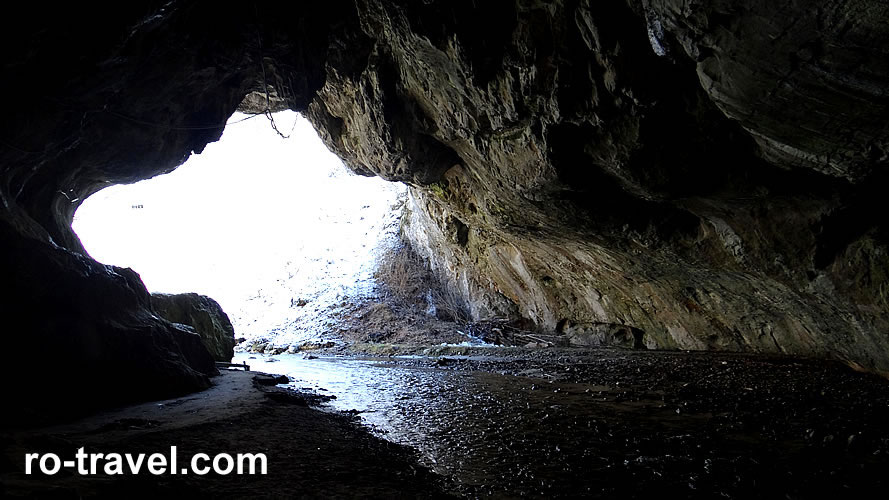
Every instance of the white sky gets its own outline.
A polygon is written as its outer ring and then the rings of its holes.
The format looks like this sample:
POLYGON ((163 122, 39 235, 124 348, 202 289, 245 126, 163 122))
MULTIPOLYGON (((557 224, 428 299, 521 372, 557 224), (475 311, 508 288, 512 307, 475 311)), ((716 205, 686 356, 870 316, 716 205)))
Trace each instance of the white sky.
MULTIPOLYGON (((291 111, 274 115, 280 130, 287 131, 296 120, 294 132, 287 141, 276 135, 263 115, 227 127, 221 140, 211 144, 172 173, 130 185, 109 187, 88 198, 76 213, 73 226, 88 252, 98 261, 137 270, 150 292, 197 292, 216 298, 238 326, 246 327, 248 320, 269 329, 279 318, 251 319, 242 316, 271 315, 255 303, 250 311, 243 310, 245 301, 265 294, 264 302, 282 303, 291 296, 318 297, 326 287, 338 286, 344 290, 351 284, 368 278, 367 263, 375 258, 377 244, 391 232, 392 206, 404 190, 402 185, 352 174, 327 150, 308 121, 291 111)), ((235 114, 229 123, 245 117, 235 114)))

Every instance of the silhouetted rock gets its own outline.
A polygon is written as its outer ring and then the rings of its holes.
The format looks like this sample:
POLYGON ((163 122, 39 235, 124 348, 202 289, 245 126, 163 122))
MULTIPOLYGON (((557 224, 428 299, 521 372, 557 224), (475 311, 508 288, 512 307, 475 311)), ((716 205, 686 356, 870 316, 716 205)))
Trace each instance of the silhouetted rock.
POLYGON ((214 362, 198 335, 150 313, 149 294, 136 273, 129 269, 100 264, 80 254, 19 235, 4 220, 0 220, 0 281, 2 285, 2 311, 5 355, 0 372, 4 385, 4 411, 0 416, 0 424, 35 425, 99 408, 143 399, 171 397, 209 387, 209 376, 217 373, 214 362))

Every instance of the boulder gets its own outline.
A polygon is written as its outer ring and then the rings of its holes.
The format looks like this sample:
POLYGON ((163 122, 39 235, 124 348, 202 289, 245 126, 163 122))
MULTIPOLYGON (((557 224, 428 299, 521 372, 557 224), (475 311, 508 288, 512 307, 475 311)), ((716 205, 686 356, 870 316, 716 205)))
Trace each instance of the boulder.
POLYGON ((170 294, 155 293, 151 295, 151 305, 159 316, 171 322, 190 326, 200 336, 201 340, 215 360, 226 362, 230 361, 234 354, 235 337, 233 327, 227 315, 216 301, 207 296, 194 293, 170 294))

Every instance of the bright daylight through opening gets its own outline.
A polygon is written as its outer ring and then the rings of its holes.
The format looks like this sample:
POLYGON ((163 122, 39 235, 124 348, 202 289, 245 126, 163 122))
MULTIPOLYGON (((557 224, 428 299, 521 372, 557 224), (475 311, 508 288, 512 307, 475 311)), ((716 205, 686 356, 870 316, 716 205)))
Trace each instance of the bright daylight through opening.
POLYGON ((322 339, 336 309, 344 303, 364 299, 374 291, 373 273, 380 254, 397 242, 398 206, 404 199, 405 185, 354 175, 324 145, 308 121, 294 112, 281 112, 274 117, 283 129, 295 121, 293 133, 284 141, 262 116, 246 120, 242 113, 232 116, 222 138, 169 174, 130 185, 111 186, 88 198, 76 213, 73 226, 91 256, 101 262, 131 268, 140 274, 150 292, 176 293, 195 292, 215 298, 228 314, 239 337, 273 336, 283 343, 322 339))

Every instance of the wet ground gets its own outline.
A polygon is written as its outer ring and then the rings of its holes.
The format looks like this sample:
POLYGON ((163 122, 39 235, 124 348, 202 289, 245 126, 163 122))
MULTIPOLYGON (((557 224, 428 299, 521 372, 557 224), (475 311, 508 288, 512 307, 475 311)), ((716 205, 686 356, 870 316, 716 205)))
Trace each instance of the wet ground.
POLYGON ((179 497, 340 498, 431 498, 435 497, 530 498, 849 498, 886 490, 889 475, 889 381, 830 362, 711 353, 458 347, 398 348, 373 348, 373 352, 426 352, 430 355, 380 357, 287 355, 238 355, 258 370, 288 374, 292 381, 283 388, 257 382, 255 372, 228 371, 215 379, 213 389, 172 400, 139 404, 47 428, 0 432, 0 497, 107 498, 179 497), (22 464, 25 453, 51 451, 68 458, 81 446, 91 452, 144 453, 164 452, 177 445, 184 464, 194 453, 262 452, 268 455, 269 473, 264 476, 199 476, 195 475, 79 476, 68 471, 54 476, 26 476, 22 464))
POLYGON ((355 419, 349 415, 319 412, 306 404, 318 397, 290 392, 268 385, 271 377, 240 371, 228 371, 215 378, 212 389, 165 401, 149 402, 103 412, 74 421, 41 428, 9 430, 0 428, 0 498, 106 499, 213 498, 434 498, 446 496, 441 477, 418 465, 414 451, 378 438, 355 424, 355 419), (186 467, 196 453, 216 454, 259 453, 267 455, 267 474, 198 474, 182 469, 181 473, 150 474, 144 458, 139 473, 134 475, 126 464, 121 474, 106 474, 100 459, 96 474, 82 474, 71 468, 61 468, 57 474, 45 475, 36 470, 28 476, 24 465, 26 453, 54 453, 63 460, 74 460, 78 448, 88 453, 160 454, 171 457, 171 446, 177 447, 178 464, 186 467))
POLYGON ((371 358, 238 355, 255 369, 289 375, 292 386, 334 396, 327 408, 355 413, 368 428, 389 440, 417 449, 422 462, 455 484, 453 491, 466 496, 529 497, 644 497, 667 495, 683 498, 804 498, 849 495, 887 486, 885 471, 889 469, 889 382, 879 377, 856 373, 837 363, 725 354, 595 350, 470 349, 466 355, 371 358))

